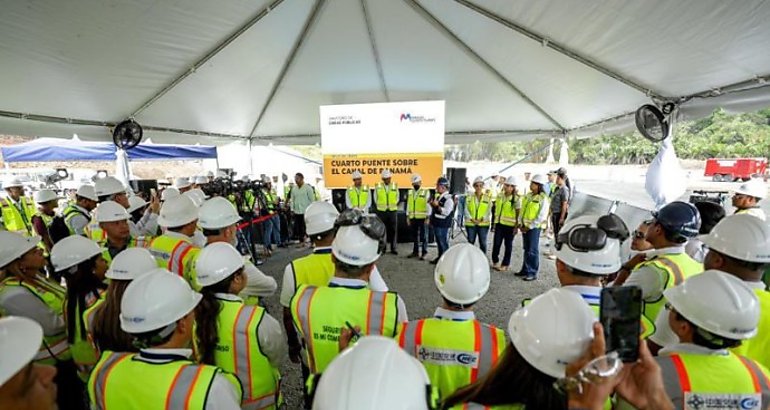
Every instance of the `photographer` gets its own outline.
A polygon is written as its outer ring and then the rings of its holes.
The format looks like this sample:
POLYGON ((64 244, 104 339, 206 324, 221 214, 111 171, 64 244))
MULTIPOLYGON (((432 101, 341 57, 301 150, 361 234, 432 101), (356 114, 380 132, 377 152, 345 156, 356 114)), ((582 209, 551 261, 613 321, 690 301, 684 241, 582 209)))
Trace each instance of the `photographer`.
POLYGON ((280 201, 272 185, 270 178, 266 176, 263 180, 263 184, 261 188, 264 204, 260 204, 260 215, 266 216, 270 214, 270 218, 263 222, 263 239, 266 256, 272 256, 272 244, 279 246, 281 243, 281 236, 280 232, 281 228, 280 222, 280 218, 277 212, 280 201))

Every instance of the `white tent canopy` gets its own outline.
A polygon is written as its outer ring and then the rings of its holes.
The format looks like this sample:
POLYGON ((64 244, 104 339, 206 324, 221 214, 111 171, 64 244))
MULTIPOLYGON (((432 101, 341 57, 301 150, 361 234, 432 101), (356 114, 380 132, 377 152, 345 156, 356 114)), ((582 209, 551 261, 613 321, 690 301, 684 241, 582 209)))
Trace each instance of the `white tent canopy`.
POLYGON ((582 0, 182 0, 32 0, 3 2, 0 24, 0 133, 29 135, 107 139, 110 125, 133 116, 156 142, 215 143, 222 138, 250 139, 255 143, 316 143, 319 135, 318 105, 332 104, 446 99, 447 142, 497 140, 544 135, 587 135, 628 127, 633 117, 627 114, 649 101, 679 100, 682 115, 701 116, 720 106, 739 111, 770 106, 770 2, 761 0, 582 0))

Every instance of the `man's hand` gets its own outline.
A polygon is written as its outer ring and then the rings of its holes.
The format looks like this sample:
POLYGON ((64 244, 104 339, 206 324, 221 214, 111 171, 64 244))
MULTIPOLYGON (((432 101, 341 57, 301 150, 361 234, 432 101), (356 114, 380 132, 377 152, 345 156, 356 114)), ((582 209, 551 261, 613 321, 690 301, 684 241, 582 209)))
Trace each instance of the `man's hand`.
POLYGON ((159 214, 160 208, 160 198, 156 195, 151 197, 150 202, 149 209, 152 214, 159 214))
MULTIPOLYGON (((341 332, 338 343, 339 350, 340 352, 346 349, 350 344, 354 336, 354 332, 347 328, 348 327, 343 326, 341 332)), ((360 334, 360 326, 354 326, 355 332, 360 334)))
POLYGON ((624 268, 630 271, 631 271, 636 268, 639 264, 645 261, 646 261, 646 254, 642 253, 637 253, 639 254, 634 255, 627 263, 623 265, 624 268))
POLYGON ((641 410, 654 409, 666 410, 675 408, 668 397, 664 387, 661 368, 655 360, 649 350, 646 343, 640 342, 639 359, 636 363, 629 366, 628 374, 617 387, 616 390, 620 397, 636 408, 641 410))

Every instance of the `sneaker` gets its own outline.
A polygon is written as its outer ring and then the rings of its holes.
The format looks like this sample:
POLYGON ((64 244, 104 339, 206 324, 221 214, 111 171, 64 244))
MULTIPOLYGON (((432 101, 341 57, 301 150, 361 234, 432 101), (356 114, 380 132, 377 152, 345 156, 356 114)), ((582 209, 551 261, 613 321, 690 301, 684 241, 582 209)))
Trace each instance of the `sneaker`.
POLYGON ((415 252, 411 253, 406 257, 409 258, 414 258, 418 257, 418 254, 415 252))
POLYGON ((520 272, 516 272, 515 274, 514 272, 514 276, 520 277, 527 276, 525 273, 520 272))
POLYGON ((438 263, 439 259, 438 257, 434 259, 429 262, 430 264, 435 265, 438 263))
POLYGON ((398 255, 398 252, 394 249, 393 248, 390 252, 390 254, 394 255, 398 255))
POLYGON ((419 259, 424 261, 427 254, 425 253, 424 253, 420 255, 419 259))
POLYGON ((522 279, 525 281, 533 281, 537 279, 537 277, 535 276, 526 276, 522 279))

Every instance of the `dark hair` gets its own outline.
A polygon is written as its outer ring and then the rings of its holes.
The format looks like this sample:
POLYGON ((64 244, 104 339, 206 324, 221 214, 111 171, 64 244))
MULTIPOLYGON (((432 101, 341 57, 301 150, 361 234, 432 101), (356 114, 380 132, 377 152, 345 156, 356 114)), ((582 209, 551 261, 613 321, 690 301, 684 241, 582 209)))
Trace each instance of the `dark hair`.
POLYGON ((466 309, 470 308, 474 306, 476 302, 465 304, 459 304, 451 301, 442 296, 443 301, 447 304, 446 305, 452 308, 457 309, 466 309))
POLYGON ((719 204, 708 201, 700 201, 693 204, 698 210, 701 217, 701 226, 698 234, 708 234, 726 215, 725 209, 719 204))
POLYGON ((678 320, 686 321, 688 323, 694 328, 693 337, 693 344, 713 350, 728 349, 739 346, 742 341, 731 339, 716 335, 706 330, 699 327, 683 316, 682 314, 675 310, 674 313, 678 320))
POLYGON ((137 351, 133 344, 133 337, 122 330, 119 319, 121 301, 126 288, 132 281, 124 280, 118 280, 112 279, 107 289, 107 294, 104 303, 98 307, 94 315, 92 332, 95 344, 100 351, 129 352, 133 352, 137 351))
POLYGON ((304 175, 301 173, 299 172, 295 174, 295 177, 297 177, 297 176, 304 179, 304 175))
POLYGON ((138 223, 141 219, 144 213, 145 208, 144 207, 136 210, 130 213, 131 217, 131 219, 134 223, 138 223))
POLYGON ((667 228, 663 224, 657 223, 661 228, 664 234, 665 239, 670 242, 678 244, 683 244, 687 242, 688 238, 667 228))
POLYGON ((767 266, 766 264, 746 261, 730 256, 716 250, 710 249, 709 252, 715 252, 723 258, 730 264, 749 270, 756 272, 762 270, 767 266))
POLYGON ((77 195, 75 196, 76 202, 78 202, 82 200, 87 200, 92 201, 92 199, 83 196, 77 195))
POLYGON ((333 258, 334 262, 336 268, 343 272, 347 277, 352 278, 358 278, 367 268, 374 263, 367 264, 362 266, 354 265, 343 262, 336 258, 333 258))
POLYGON ((606 275, 602 275, 586 272, 582 270, 577 269, 565 264, 570 273, 574 274, 572 275, 593 279, 600 279, 604 277, 606 275))
POLYGON ((81 339, 86 339, 87 335, 83 320, 83 314, 87 307, 85 298, 90 294, 95 297, 99 297, 99 291, 108 287, 94 275, 94 271, 96 260, 102 255, 98 254, 77 265, 74 273, 65 273, 67 288, 67 309, 66 313, 67 333, 67 339, 70 344, 75 342, 76 325, 79 326, 80 335, 81 339))
POLYGON ((312 235, 309 235, 314 242, 319 242, 330 237, 331 236, 333 237, 336 233, 336 228, 331 228, 333 229, 323 232, 312 235))
POLYGON ((218 340, 217 318, 221 309, 221 302, 215 297, 215 293, 229 293, 231 284, 235 277, 243 273, 243 267, 228 277, 221 281, 211 285, 202 288, 200 292, 203 297, 195 310, 196 320, 196 327, 197 346, 200 362, 204 364, 215 365, 214 357, 218 340))
POLYGON ((566 408, 566 397, 557 391, 553 386, 555 379, 537 370, 522 357, 513 344, 509 343, 505 351, 496 365, 486 376, 467 386, 458 390, 443 401, 442 409, 448 409, 459 404, 472 402, 487 406, 519 404, 528 409, 551 410, 562 410, 566 408))
POLYGON ((207 229, 203 228, 202 231, 203 235, 207 237, 212 236, 218 236, 223 234, 224 229, 207 229))

